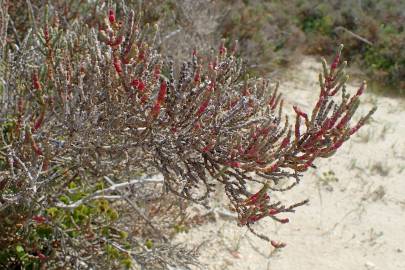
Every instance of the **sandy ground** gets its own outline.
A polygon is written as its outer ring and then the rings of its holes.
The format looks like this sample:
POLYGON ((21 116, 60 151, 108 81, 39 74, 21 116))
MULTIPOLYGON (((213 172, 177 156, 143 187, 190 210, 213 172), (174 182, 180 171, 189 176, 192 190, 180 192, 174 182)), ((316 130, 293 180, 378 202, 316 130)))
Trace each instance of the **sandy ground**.
MULTIPOLYGON (((207 265, 206 269, 253 270, 310 270, 363 270, 398 270, 405 269, 405 100, 386 98, 367 93, 363 97, 362 111, 365 112, 375 104, 379 106, 370 124, 364 127, 332 158, 319 160, 315 163, 319 169, 308 171, 300 185, 286 194, 277 194, 278 198, 290 202, 310 198, 310 204, 297 209, 296 213, 289 216, 290 224, 280 225, 270 220, 263 220, 254 228, 274 239, 286 242, 287 246, 283 250, 274 251, 269 244, 259 239, 244 228, 238 227, 233 219, 218 214, 215 222, 191 229, 189 233, 178 234, 177 240, 195 245, 204 243, 201 248, 201 260, 207 265)), ((290 108, 294 100, 303 108, 309 109, 318 95, 317 73, 322 69, 320 65, 314 58, 304 58, 303 62, 292 71, 281 84, 281 89, 290 108)), ((359 83, 351 82, 348 89, 354 92, 359 83)), ((221 211, 226 202, 219 200, 217 208, 221 211)), ((222 198, 220 193, 217 198, 222 198)))

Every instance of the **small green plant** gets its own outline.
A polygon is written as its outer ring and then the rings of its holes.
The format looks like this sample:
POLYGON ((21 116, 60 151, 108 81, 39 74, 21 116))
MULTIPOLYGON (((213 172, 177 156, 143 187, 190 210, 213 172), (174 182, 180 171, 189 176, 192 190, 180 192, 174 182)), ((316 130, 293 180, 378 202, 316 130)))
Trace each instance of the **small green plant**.
POLYGON ((328 191, 333 191, 333 184, 337 183, 339 180, 335 174, 333 170, 328 170, 330 171, 323 172, 321 176, 317 179, 319 179, 319 184, 328 191))

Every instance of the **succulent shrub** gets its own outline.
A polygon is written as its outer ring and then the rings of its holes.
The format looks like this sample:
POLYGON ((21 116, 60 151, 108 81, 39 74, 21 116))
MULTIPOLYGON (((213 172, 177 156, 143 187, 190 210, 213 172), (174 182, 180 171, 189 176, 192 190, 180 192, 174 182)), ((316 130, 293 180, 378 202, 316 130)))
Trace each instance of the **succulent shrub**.
POLYGON ((228 48, 223 41, 215 52, 207 55, 191 49, 189 59, 175 70, 175 60, 157 50, 156 35, 159 30, 157 26, 142 27, 135 12, 129 9, 121 9, 119 19, 112 7, 102 6, 96 11, 102 15, 96 26, 83 25, 76 20, 62 24, 60 14, 46 8, 43 22, 27 32, 17 47, 13 42, 2 42, 0 172, 0 266, 7 268, 100 268, 119 269, 140 265, 146 269, 167 269, 171 266, 189 266, 197 263, 195 250, 171 244, 169 231, 181 228, 178 222, 185 201, 208 206, 214 190, 223 189, 238 217, 238 225, 247 227, 259 237, 270 242, 277 249, 285 245, 253 230, 253 224, 264 218, 270 218, 281 223, 289 222, 285 215, 308 201, 288 203, 275 200, 274 192, 285 192, 297 185, 303 173, 313 166, 316 159, 330 157, 366 122, 374 110, 353 123, 352 118, 360 103, 360 97, 367 86, 363 83, 354 95, 346 92, 345 62, 341 59, 341 46, 330 65, 325 62, 319 78, 320 88, 318 100, 309 113, 295 106, 293 120, 283 114, 283 100, 276 85, 264 79, 252 79, 246 76, 241 60, 236 56, 237 44, 228 48))

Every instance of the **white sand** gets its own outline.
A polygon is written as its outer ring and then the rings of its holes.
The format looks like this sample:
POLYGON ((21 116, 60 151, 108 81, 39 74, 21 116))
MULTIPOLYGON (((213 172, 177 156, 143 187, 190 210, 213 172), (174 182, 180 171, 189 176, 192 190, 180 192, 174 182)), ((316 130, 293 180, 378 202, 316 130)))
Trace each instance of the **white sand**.
MULTIPOLYGON (((296 202, 306 198, 310 198, 310 205, 298 208, 296 213, 289 215, 290 223, 281 226, 270 220, 263 220, 254 228, 274 239, 288 243, 285 248, 276 252, 265 242, 256 237, 245 229, 238 227, 235 221, 219 215, 216 222, 194 228, 188 233, 179 234, 176 239, 195 245, 207 240, 201 249, 201 260, 207 264, 207 269, 252 270, 272 269, 277 270, 331 270, 335 269, 356 270, 398 270, 405 269, 405 100, 381 97, 366 93, 363 97, 362 111, 365 112, 377 103, 378 109, 369 125, 364 127, 330 159, 317 160, 318 169, 308 171, 300 185, 286 194, 277 194, 278 198, 291 202, 296 202), (327 171, 332 171, 337 179, 322 176, 327 171)), ((291 72, 281 84, 281 89, 287 102, 287 108, 291 108, 294 100, 304 109, 309 109, 318 95, 317 73, 322 69, 314 58, 304 58, 304 61, 291 72)), ((356 86, 349 86, 348 90, 355 91, 356 86)))

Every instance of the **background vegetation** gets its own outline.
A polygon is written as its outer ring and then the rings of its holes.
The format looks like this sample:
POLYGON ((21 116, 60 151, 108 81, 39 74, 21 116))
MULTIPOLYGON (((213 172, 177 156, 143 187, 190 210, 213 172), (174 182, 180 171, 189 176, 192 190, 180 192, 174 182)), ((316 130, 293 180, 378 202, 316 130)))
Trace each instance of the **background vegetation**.
POLYGON ((307 54, 319 55, 330 54, 338 43, 345 43, 345 54, 353 64, 363 71, 369 82, 376 85, 375 89, 386 94, 403 95, 405 90, 405 54, 403 48, 405 41, 404 27, 405 23, 405 2, 400 0, 326 1, 317 0, 313 1, 298 0, 288 1, 229 1, 223 0, 223 6, 228 12, 220 26, 223 36, 240 40, 247 58, 253 63, 252 68, 255 72, 264 73, 275 69, 274 63, 284 65, 292 62, 298 56, 294 53, 297 49, 307 54))

